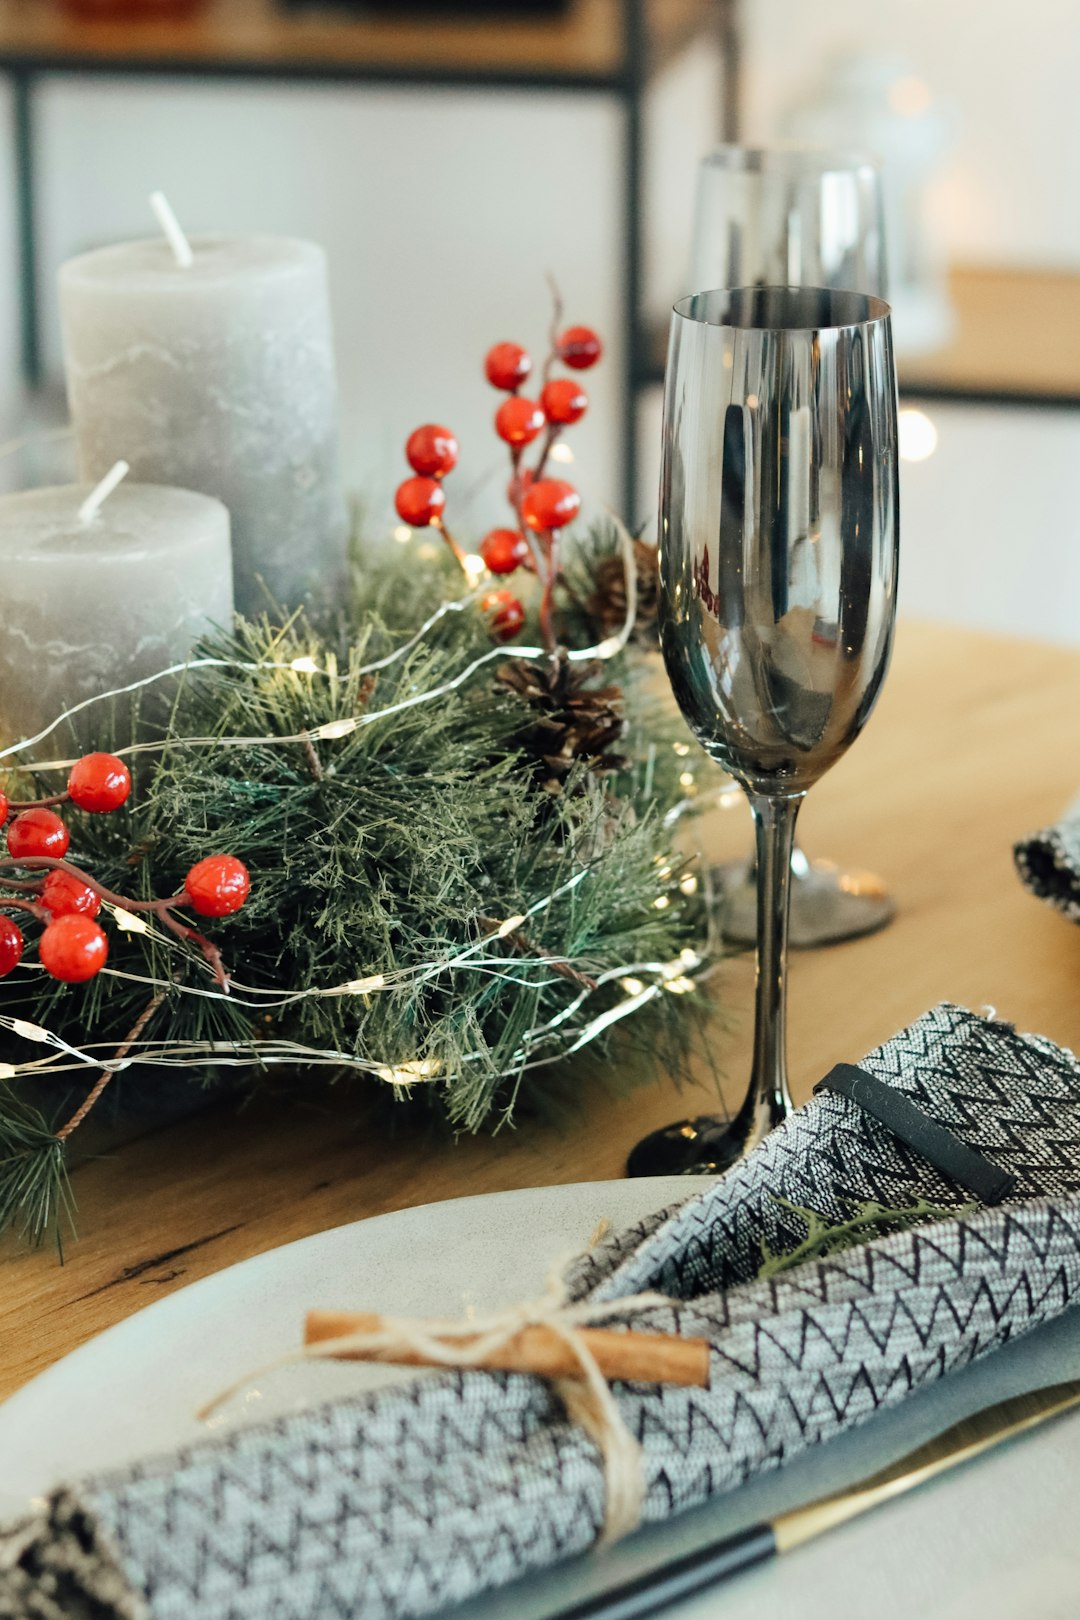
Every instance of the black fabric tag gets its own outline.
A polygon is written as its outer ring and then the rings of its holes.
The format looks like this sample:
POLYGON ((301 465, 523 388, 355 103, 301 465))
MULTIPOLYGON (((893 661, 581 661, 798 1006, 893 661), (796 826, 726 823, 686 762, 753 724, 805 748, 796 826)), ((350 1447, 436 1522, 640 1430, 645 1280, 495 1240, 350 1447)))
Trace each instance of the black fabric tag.
POLYGON ((1015 1178, 961 1140, 949 1130, 933 1120, 905 1095, 856 1065, 839 1064, 815 1087, 815 1091, 830 1090, 851 1099, 945 1175, 974 1194, 983 1204, 992 1205, 1006 1198, 1015 1187, 1015 1178))

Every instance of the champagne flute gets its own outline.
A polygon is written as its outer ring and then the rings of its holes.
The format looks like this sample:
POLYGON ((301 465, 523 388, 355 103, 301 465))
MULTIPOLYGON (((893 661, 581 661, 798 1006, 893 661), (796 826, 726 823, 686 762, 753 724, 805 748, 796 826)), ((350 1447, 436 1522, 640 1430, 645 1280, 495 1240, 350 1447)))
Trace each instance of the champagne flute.
POLYGON ((674 306, 666 377, 660 505, 660 626, 665 663, 678 705, 707 753, 739 782, 749 798, 755 824, 758 882, 755 1030, 750 1090, 733 1120, 705 1118, 677 1123, 644 1139, 630 1155, 630 1174, 723 1171, 754 1146, 792 1107, 786 1072, 785 1031, 787 928, 795 821, 807 789, 848 749, 871 713, 887 668, 895 620, 898 530, 896 385, 889 306, 871 295, 828 289, 765 286, 697 293, 674 306))
MULTIPOLYGON (((885 212, 881 172, 867 157, 851 152, 795 146, 751 147, 733 144, 717 146, 699 165, 687 292, 707 288, 775 284, 821 286, 887 297, 885 212)), ((797 846, 792 860, 791 945, 811 947, 859 936, 885 926, 895 916, 895 905, 880 878, 866 872, 839 872, 831 862, 810 861, 797 846)), ((753 859, 726 862, 714 870, 722 897, 724 938, 752 946, 756 936, 756 865, 753 859)))

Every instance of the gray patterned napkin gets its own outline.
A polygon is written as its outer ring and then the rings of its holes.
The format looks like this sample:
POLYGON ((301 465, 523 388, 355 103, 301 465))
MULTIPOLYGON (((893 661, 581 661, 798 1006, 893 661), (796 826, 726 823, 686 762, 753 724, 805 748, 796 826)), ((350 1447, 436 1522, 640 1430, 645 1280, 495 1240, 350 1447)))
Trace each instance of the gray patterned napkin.
MULTIPOLYGON (((1009 1202, 882 1238, 762 1281, 762 1249, 791 1250, 806 1233, 791 1204, 844 1220, 854 1203, 873 1199, 897 1209, 920 1197, 957 1207, 969 1198, 849 1098, 819 1094, 709 1190, 614 1237, 576 1263, 573 1296, 606 1301, 653 1288, 672 1300, 633 1318, 633 1327, 707 1336, 712 1344, 710 1389, 615 1385, 622 1415, 643 1446, 647 1485, 644 1519, 658 1521, 788 1459, 1057 1314, 1080 1295, 1080 1063, 1050 1043, 944 1004, 869 1055, 861 1065, 1016 1179, 1009 1202)), ((432 1613, 590 1547, 603 1524, 604 1482, 598 1453, 544 1383, 526 1376, 457 1371, 284 1418, 88 1481, 55 1495, 38 1519, 0 1537, 0 1615, 6 1620, 98 1620, 149 1615, 154 1620, 398 1620, 432 1613)))
POLYGON ((1039 898, 1047 901, 1074 921, 1080 921, 1080 800, 1073 803, 1059 822, 1020 841, 1014 848, 1014 857, 1023 882, 1039 898))

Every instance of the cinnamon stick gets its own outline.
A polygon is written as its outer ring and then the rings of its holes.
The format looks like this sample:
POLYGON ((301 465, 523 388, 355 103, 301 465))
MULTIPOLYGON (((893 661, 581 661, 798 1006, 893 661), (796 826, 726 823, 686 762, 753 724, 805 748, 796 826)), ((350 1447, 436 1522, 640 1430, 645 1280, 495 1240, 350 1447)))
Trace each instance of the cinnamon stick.
MULTIPOLYGON (((606 1379, 703 1387, 709 1384, 709 1340, 660 1334, 587 1327, 576 1329, 606 1379)), ((522 1328, 482 1362, 483 1369, 528 1373, 550 1378, 581 1378, 581 1366, 568 1343, 556 1332, 542 1323, 522 1328)), ((357 1334, 383 1332, 388 1324, 377 1314, 311 1310, 305 1318, 305 1344, 312 1345, 357 1334)), ((325 1352, 333 1359, 374 1361, 408 1366, 445 1365, 404 1344, 391 1348, 343 1348, 325 1352)), ((474 1339, 456 1335, 446 1341, 449 1348, 467 1348, 474 1339)))

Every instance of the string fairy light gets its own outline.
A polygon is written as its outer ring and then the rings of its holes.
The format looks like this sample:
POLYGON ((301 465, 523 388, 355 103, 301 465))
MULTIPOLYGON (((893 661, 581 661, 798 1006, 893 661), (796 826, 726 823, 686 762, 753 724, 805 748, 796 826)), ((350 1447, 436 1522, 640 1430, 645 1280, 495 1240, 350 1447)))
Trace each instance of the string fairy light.
MULTIPOLYGON (((506 659, 507 649, 499 646, 473 659, 451 679, 378 710, 342 717, 296 733, 216 737, 171 737, 163 740, 130 744, 115 751, 120 758, 183 748, 287 746, 322 740, 339 740, 364 727, 394 717, 410 709, 448 696, 467 684, 477 672, 496 659, 506 659)), ((294 662, 250 661, 204 658, 180 663, 126 685, 86 699, 66 710, 38 733, 0 750, 0 761, 35 746, 92 704, 125 696, 150 687, 156 682, 200 669, 221 668, 255 672, 265 669, 295 670, 294 662)), ((619 654, 629 642, 636 616, 636 574, 631 536, 618 519, 614 519, 624 567, 626 610, 620 631, 589 647, 566 652, 568 662, 606 661, 619 654)), ((465 611, 476 599, 476 592, 441 604, 412 637, 388 655, 335 678, 342 680, 379 672, 405 656, 447 613, 465 611)), ((513 657, 527 661, 545 660, 551 656, 546 647, 514 646, 513 657)), ((70 769, 74 759, 23 762, 27 769, 41 771, 70 769)))
MULTIPOLYGON (((0 1014, 0 1028, 47 1051, 33 1060, 0 1065, 0 1079, 9 1081, 28 1074, 59 1073, 90 1066, 117 1072, 136 1062, 148 1066, 247 1066, 253 1063, 330 1065, 361 1070, 399 1088, 436 1081, 445 1074, 439 1060, 421 1057, 396 1064, 274 1036, 227 1041, 147 1037, 135 1040, 122 1060, 103 1057, 116 1043, 94 1042, 77 1047, 41 1024, 0 1014)), ((232 983, 230 991, 106 967, 104 974, 180 995, 222 1000, 264 1014, 310 999, 347 996, 367 997, 423 984, 449 972, 466 971, 491 974, 530 988, 555 981, 557 967, 585 967, 568 957, 545 956, 516 963, 509 973, 505 956, 490 956, 489 945, 511 937, 587 879, 596 862, 584 865, 547 894, 450 955, 387 973, 360 974, 342 983, 290 991, 232 983)), ((695 987, 686 970, 702 959, 685 953, 673 963, 629 963, 610 968, 584 986, 557 1013, 522 1034, 504 1072, 508 1076, 552 1060, 551 1041, 562 1042, 563 1056, 579 1050, 666 989, 679 995, 695 987), (579 1027, 566 1028, 591 997, 617 983, 623 996, 579 1027)), ((0 749, 0 760, 25 753, 93 704, 126 696, 198 670, 276 671, 342 681, 377 673, 404 659, 445 616, 471 609, 480 593, 444 601, 407 640, 382 657, 343 673, 322 667, 308 654, 284 661, 195 658, 86 699, 64 711, 37 734, 0 749)), ((335 718, 298 734, 242 737, 173 737, 161 742, 132 744, 118 753, 132 755, 181 747, 273 746, 345 738, 362 728, 456 692, 495 659, 505 659, 511 650, 499 646, 473 658, 445 681, 378 710, 335 718)), ((622 522, 612 514, 625 574, 625 615, 621 629, 592 646, 566 652, 569 662, 611 659, 627 646, 636 618, 636 571, 632 539, 622 522)), ((209 965, 142 917, 119 905, 108 905, 114 922, 123 932, 146 935, 209 975, 209 965)), ((547 648, 515 645, 511 655, 529 662, 551 657, 547 648)), ((28 763, 32 770, 68 769, 75 762, 66 759, 28 763)), ((462 1056, 463 1065, 484 1061, 490 1054, 478 1050, 462 1056)), ((26 962, 18 970, 33 977, 43 970, 26 962)), ((666 910, 671 900, 660 894, 653 905, 666 910)), ((481 577, 479 568, 465 569, 472 583, 481 577)))

